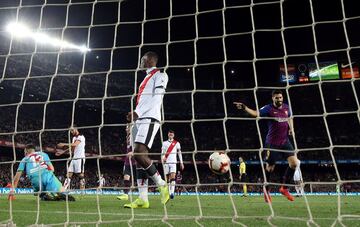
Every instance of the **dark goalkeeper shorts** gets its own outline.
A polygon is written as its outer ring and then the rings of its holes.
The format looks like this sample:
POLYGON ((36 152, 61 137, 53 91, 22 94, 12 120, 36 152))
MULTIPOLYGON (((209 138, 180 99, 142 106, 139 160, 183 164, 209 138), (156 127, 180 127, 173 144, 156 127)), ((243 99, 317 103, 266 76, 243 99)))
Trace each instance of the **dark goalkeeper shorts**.
POLYGON ((265 146, 266 148, 277 149, 286 151, 287 152, 274 151, 266 150, 266 155, 265 160, 269 165, 273 165, 276 164, 277 161, 282 161, 287 160, 288 157, 296 155, 293 147, 289 140, 284 144, 282 145, 276 145, 266 144, 265 146))

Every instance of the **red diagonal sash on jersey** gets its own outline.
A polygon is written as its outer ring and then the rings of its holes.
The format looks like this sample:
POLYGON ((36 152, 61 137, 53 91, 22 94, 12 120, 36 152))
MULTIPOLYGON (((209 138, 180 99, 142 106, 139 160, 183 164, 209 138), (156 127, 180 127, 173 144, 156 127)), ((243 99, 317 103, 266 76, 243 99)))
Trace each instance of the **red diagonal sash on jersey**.
POLYGON ((143 92, 148 82, 152 77, 155 73, 159 71, 159 69, 153 69, 143 81, 140 85, 139 90, 137 97, 136 105, 138 105, 141 95, 143 92))
POLYGON ((166 161, 168 157, 173 149, 177 143, 176 139, 175 141, 174 139, 168 148, 165 154, 165 159, 166 161))

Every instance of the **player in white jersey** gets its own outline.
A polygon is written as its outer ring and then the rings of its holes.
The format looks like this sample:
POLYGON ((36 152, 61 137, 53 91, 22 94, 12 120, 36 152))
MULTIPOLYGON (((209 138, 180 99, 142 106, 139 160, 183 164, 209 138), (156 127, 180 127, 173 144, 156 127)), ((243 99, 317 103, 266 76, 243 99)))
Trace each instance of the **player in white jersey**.
POLYGON ((301 164, 300 160, 298 160, 298 164, 295 170, 293 178, 295 184, 295 188, 297 195, 297 197, 302 196, 304 194, 304 190, 302 186, 301 185, 302 181, 303 183, 302 175, 300 167, 300 162, 301 164))
POLYGON ((105 187, 105 179, 103 175, 104 174, 101 174, 98 181, 99 185, 98 187, 101 192, 102 190, 102 188, 105 187))
MULTIPOLYGON (((72 140, 71 149, 73 152, 73 156, 69 166, 68 167, 67 177, 64 182, 64 188, 67 189, 69 188, 71 181, 71 179, 74 173, 78 175, 80 179, 80 189, 85 189, 84 166, 85 168, 85 137, 79 133, 78 129, 74 126, 70 131, 73 136, 72 140)), ((68 143, 58 143, 57 147, 65 149, 64 151, 70 151, 66 148, 68 147, 68 143)), ((56 155, 60 155, 65 152, 58 153, 57 151, 56 155)))
POLYGON ((160 126, 161 116, 161 109, 163 98, 168 81, 168 77, 166 73, 161 72, 156 67, 158 60, 158 55, 153 52, 148 52, 141 58, 140 69, 146 70, 146 76, 140 85, 137 96, 136 105, 136 109, 127 115, 127 119, 129 122, 134 121, 131 135, 133 136, 134 148, 134 157, 138 166, 142 167, 142 169, 137 169, 138 180, 140 179, 144 179, 142 186, 139 190, 139 198, 132 203, 123 205, 127 208, 149 208, 148 195, 148 187, 146 175, 150 176, 157 186, 161 196, 161 202, 164 204, 168 202, 170 196, 166 183, 162 178, 157 169, 148 155, 148 153, 152 146, 154 138, 160 126))
POLYGON ((173 130, 169 130, 168 133, 168 140, 164 141, 162 147, 162 153, 161 157, 164 164, 164 174, 168 176, 167 177, 169 184, 170 198, 173 199, 174 197, 176 179, 177 155, 179 156, 180 166, 181 171, 185 170, 184 169, 183 161, 181 151, 181 147, 179 142, 174 139, 175 134, 173 130))

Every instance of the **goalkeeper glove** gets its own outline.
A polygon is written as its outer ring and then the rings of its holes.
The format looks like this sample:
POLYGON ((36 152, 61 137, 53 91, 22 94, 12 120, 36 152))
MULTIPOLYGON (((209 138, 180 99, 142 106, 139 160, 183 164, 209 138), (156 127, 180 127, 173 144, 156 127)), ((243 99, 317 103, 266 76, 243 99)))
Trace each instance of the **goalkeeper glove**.
MULTIPOLYGON (((11 200, 12 201, 16 199, 14 195, 15 193, 14 189, 11 189, 8 196, 8 200, 10 201, 11 200)), ((6 186, 6 188, 12 188, 12 184, 10 183, 9 182, 6 186)))

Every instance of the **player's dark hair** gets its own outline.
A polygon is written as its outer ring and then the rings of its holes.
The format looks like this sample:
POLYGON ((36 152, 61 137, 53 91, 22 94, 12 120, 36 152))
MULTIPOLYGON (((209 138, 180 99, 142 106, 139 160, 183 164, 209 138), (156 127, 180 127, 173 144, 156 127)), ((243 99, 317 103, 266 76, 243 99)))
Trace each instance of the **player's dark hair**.
POLYGON ((26 150, 32 149, 35 150, 35 148, 36 150, 35 145, 31 144, 28 144, 25 146, 26 150))
POLYGON ((175 133, 174 130, 168 130, 168 133, 175 133))
POLYGON ((153 52, 154 51, 150 51, 148 52, 147 52, 143 55, 145 55, 149 58, 154 60, 156 64, 158 61, 158 57, 157 53, 153 52))
POLYGON ((284 93, 280 90, 273 90, 272 92, 272 96, 279 94, 283 95, 282 94, 284 93))
POLYGON ((76 130, 80 133, 78 134, 81 134, 79 129, 77 125, 75 124, 73 124, 72 128, 70 125, 70 130, 76 130))

